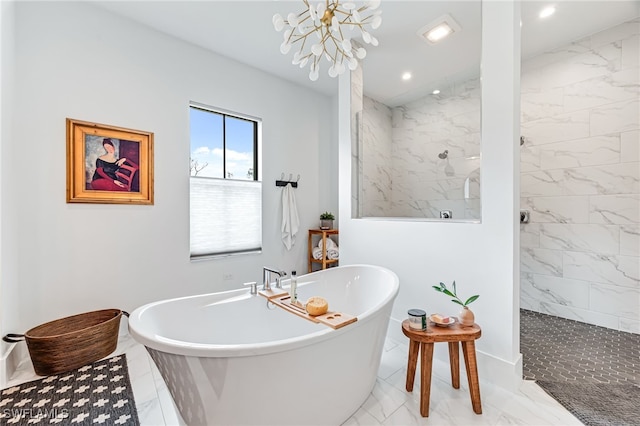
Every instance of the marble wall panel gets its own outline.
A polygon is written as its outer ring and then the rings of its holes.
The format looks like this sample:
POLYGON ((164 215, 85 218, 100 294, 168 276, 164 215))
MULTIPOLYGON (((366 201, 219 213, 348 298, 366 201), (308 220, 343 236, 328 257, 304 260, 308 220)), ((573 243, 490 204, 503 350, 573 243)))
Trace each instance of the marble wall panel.
POLYGON ((520 223, 520 248, 540 248, 540 228, 541 224, 537 223, 520 223))
POLYGON ((529 226, 535 223, 589 223, 590 212, 589 205, 589 197, 585 196, 567 196, 551 197, 542 196, 538 197, 532 197, 522 198, 520 208, 530 210, 530 223, 524 226, 529 226))
POLYGON ((380 216, 378 209, 381 205, 380 201, 388 202, 391 198, 392 184, 392 170, 388 160, 391 154, 391 129, 392 111, 387 106, 364 95, 363 100, 362 127, 363 136, 362 138, 361 159, 362 186, 360 194, 363 199, 361 216, 380 216), (375 208, 375 213, 369 210, 369 208, 375 208))
POLYGON ((640 224, 636 224, 620 225, 620 254, 625 255, 640 257, 640 224))
POLYGON ((633 256, 611 255, 602 255, 594 253, 563 251, 563 277, 627 287, 640 289, 640 264, 637 257, 633 256))
POLYGON ((540 145, 536 147, 539 151, 540 165, 540 169, 544 170, 549 169, 567 168, 598 165, 620 163, 620 134, 613 135, 593 137, 540 145))
POLYGON ((621 142, 621 153, 620 151, 621 162, 640 162, 640 131, 636 130, 634 131, 623 132, 620 134, 621 142))
POLYGON ((616 102, 633 99, 637 99, 640 86, 638 82, 638 67, 634 68, 628 68, 615 73, 603 75, 595 78, 569 85, 563 88, 564 97, 563 102, 564 112, 568 112, 572 111, 601 106, 616 102))
POLYGON ((597 47, 604 44, 608 44, 616 42, 620 42, 627 39, 632 38, 636 35, 640 34, 640 18, 636 18, 629 21, 594 34, 589 37, 590 43, 590 47, 597 47))
POLYGON ((621 132, 637 130, 640 128, 640 99, 636 98, 634 99, 615 103, 596 108, 590 109, 590 134, 593 136, 621 132))
POLYGON ((521 225, 522 305, 547 313, 612 328, 640 333, 640 91, 639 47, 640 17, 630 22, 619 25, 526 61, 522 65, 522 133, 526 143, 521 149, 521 208, 530 210, 530 223, 521 225), (573 284, 562 288, 567 292, 557 295, 550 282, 569 282, 573 284), (579 306, 571 306, 566 300, 580 300, 579 306))
POLYGON ((580 224, 560 224, 542 223, 540 226, 539 244, 540 248, 559 250, 579 251, 608 254, 618 254, 620 245, 620 234, 618 226, 610 225, 580 224))
POLYGON ((523 173, 521 173, 521 197, 558 196, 565 194, 565 189, 563 186, 564 174, 564 170, 549 170, 545 171, 538 171, 523 173))
POLYGON ((640 66, 639 56, 637 52, 640 51, 640 36, 636 35, 632 37, 624 40, 622 40, 622 68, 623 70, 636 68, 640 66))
POLYGON ((551 303, 542 301, 543 302, 539 302, 540 312, 573 320, 587 323, 614 329, 619 329, 620 317, 613 315, 605 314, 588 309, 584 309, 551 303))
POLYGON ((589 307, 590 284, 584 281, 531 273, 524 273, 521 277, 521 290, 524 296, 543 302, 586 309, 589 307))
POLYGON ((562 251, 536 248, 521 248, 521 271, 539 274, 561 277, 563 274, 563 255, 562 251))
POLYGON ((541 166, 540 151, 540 146, 528 144, 526 138, 523 144, 520 149, 520 160, 521 172, 528 172, 540 170, 541 166))
POLYGON ((620 321, 619 330, 631 333, 640 334, 640 320, 630 319, 624 318, 620 318, 620 321))
POLYGON ((568 168, 564 169, 562 180, 565 195, 588 195, 638 193, 640 185, 640 168, 639 163, 621 163, 608 165, 577 168, 568 168))
POLYGON ((522 123, 522 134, 528 142, 534 145, 556 142, 589 137, 589 110, 581 110, 557 115, 536 120, 522 123))
MULTIPOLYGON (((565 62, 570 60, 574 57, 591 51, 591 40, 587 37, 549 51, 538 54, 532 57, 523 57, 523 62, 521 68, 521 72, 523 73, 523 77, 533 75, 540 70, 552 64, 560 62, 565 62)), ((539 73, 534 80, 539 83, 539 73)))
POLYGON ((631 288, 612 285, 596 284, 595 283, 590 286, 590 308, 595 311, 618 316, 634 320, 640 319, 640 288, 631 288))
POLYGON ((589 222, 603 224, 636 224, 640 222, 640 194, 629 194, 627 195, 594 196, 589 198, 589 222))
POLYGON ((599 46, 579 55, 571 56, 566 60, 553 63, 541 69, 540 80, 541 87, 552 88, 568 86, 575 83, 621 70, 621 45, 617 43, 611 43, 605 45, 599 46))
POLYGON ((521 173, 521 195, 525 197, 571 195, 595 195, 604 194, 637 193, 640 185, 640 168, 637 163, 621 163, 617 164, 588 167, 558 169, 521 173))
POLYGON ((522 105, 521 112, 521 122, 527 122, 549 117, 564 113, 564 89, 560 87, 549 90, 544 90, 540 88, 533 88, 526 90, 522 90, 521 95, 521 101, 522 105))

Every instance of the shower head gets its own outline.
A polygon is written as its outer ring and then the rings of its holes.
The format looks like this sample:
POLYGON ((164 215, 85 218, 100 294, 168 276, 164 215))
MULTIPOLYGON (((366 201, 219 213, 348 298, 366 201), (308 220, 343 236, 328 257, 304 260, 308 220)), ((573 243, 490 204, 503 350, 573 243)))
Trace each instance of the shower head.
POLYGON ((441 159, 446 159, 448 156, 448 150, 443 151, 442 153, 438 154, 438 157, 441 159))

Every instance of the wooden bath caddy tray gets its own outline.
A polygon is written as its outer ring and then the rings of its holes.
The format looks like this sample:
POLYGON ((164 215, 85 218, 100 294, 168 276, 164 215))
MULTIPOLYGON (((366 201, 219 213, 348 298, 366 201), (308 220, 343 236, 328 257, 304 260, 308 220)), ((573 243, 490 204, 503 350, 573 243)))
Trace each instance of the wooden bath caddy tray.
POLYGON ((317 316, 312 316, 307 313, 303 304, 299 303, 295 304, 290 303, 290 295, 286 292, 276 292, 272 291, 259 291, 260 295, 266 297, 269 301, 286 310, 299 316, 315 323, 322 323, 334 329, 338 329, 354 322, 357 321, 357 317, 345 313, 328 311, 327 313, 317 316))

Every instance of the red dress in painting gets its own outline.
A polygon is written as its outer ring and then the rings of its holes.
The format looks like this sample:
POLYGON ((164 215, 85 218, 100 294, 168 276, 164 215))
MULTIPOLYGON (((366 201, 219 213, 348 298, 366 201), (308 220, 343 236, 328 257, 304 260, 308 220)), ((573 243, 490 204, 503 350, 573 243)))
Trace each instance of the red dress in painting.
POLYGON ((117 185, 114 181, 118 180, 116 172, 119 168, 116 162, 111 163, 98 158, 96 161, 96 170, 92 178, 91 189, 95 190, 116 191, 128 191, 125 187, 117 185))

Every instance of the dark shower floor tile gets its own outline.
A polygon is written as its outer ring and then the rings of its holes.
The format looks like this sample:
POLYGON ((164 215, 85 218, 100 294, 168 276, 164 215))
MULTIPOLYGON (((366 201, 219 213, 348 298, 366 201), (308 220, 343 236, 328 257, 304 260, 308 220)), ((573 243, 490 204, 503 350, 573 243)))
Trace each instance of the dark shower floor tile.
POLYGON ((526 380, 571 381, 587 383, 640 384, 640 335, 610 329, 527 310, 521 309, 520 347, 523 358, 523 375, 526 380))

